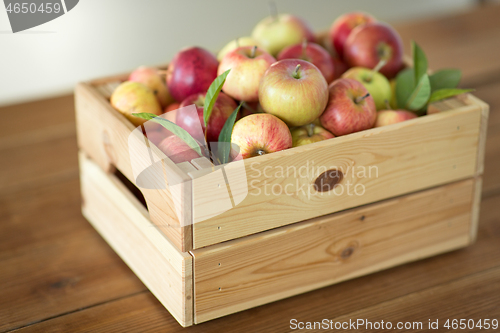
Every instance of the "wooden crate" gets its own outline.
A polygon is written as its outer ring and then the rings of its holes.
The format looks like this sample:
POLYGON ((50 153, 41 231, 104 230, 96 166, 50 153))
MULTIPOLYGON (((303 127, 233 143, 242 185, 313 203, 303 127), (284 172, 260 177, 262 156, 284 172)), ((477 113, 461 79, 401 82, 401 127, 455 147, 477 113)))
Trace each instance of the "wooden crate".
POLYGON ((179 185, 174 188, 153 189, 133 188, 136 181, 129 153, 129 139, 135 128, 128 120, 110 106, 108 99, 113 89, 126 75, 78 84, 75 95, 82 184, 83 212, 86 217, 180 323, 187 326, 397 265, 466 246, 475 240, 479 210, 488 106, 470 94, 433 104, 433 108, 441 112, 396 124, 364 131, 341 137, 229 164, 217 170, 199 160, 175 164, 146 139, 147 155, 134 157, 133 163, 146 167, 157 161, 158 172, 150 181, 166 184, 165 173, 179 185), (301 187, 312 188, 322 170, 332 170, 332 166, 342 172, 357 167, 377 171, 376 177, 350 177, 346 171, 339 185, 349 182, 364 188, 364 195, 331 194, 335 191, 304 193, 296 190, 301 187), (317 171, 300 176, 268 174, 269 170, 309 168, 312 163, 317 171), (287 194, 263 192, 273 186, 290 189, 287 194), (232 189, 234 185, 249 190, 245 197, 232 189), (247 177, 231 177, 243 169, 247 177))

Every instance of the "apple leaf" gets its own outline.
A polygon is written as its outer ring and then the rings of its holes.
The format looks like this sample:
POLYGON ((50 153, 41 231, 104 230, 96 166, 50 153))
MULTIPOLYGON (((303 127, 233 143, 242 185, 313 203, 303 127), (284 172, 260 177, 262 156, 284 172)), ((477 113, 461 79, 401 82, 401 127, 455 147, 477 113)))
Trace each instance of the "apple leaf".
POLYGON ((134 113, 133 116, 157 123, 161 125, 172 133, 180 138, 189 146, 193 149, 202 157, 202 153, 201 148, 196 140, 185 130, 176 124, 166 119, 162 118, 157 115, 150 113, 134 113))
POLYGON ((218 151, 220 156, 219 157, 222 164, 226 164, 229 160, 230 148, 231 137, 236 118, 242 105, 242 102, 239 105, 228 118, 225 123, 219 135, 218 141, 220 143, 218 151))
POLYGON ((429 100, 431 94, 431 90, 429 78, 428 74, 424 74, 421 78, 408 99, 405 103, 405 109, 409 110, 416 111, 420 109, 426 105, 429 100))
POLYGON ((226 78, 230 71, 229 69, 217 77, 211 84, 206 94, 203 113, 204 122, 206 128, 214 105, 221 90, 226 78))
POLYGON ((475 89, 457 89, 453 88, 455 89, 442 89, 434 91, 430 97, 429 102, 430 103, 431 103, 448 98, 465 93, 473 91, 475 89))
POLYGON ((399 72, 396 78, 396 87, 395 92, 396 96, 396 100, 398 108, 404 108, 406 102, 409 98, 414 89, 415 84, 414 77, 414 72, 410 67, 399 72))
POLYGON ((414 42, 416 41, 412 41, 413 58, 414 66, 414 82, 418 82, 421 78, 423 75, 427 73, 428 65, 427 57, 426 56, 422 49, 414 42))
POLYGON ((461 71, 457 69, 444 69, 435 72, 429 77, 431 85, 432 92, 434 92, 443 89, 452 89, 457 87, 461 78, 461 71))

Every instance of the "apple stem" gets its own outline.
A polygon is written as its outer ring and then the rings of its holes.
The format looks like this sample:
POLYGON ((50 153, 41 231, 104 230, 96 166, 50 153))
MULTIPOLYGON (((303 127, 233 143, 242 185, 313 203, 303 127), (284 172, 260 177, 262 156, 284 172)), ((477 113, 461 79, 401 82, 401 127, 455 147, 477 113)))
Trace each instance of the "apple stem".
POLYGON ((256 44, 252 49, 250 56, 250 58, 254 58, 256 53, 257 48, 256 44))
POLYGON ((257 154, 261 156, 265 154, 265 151, 261 149, 258 149, 256 152, 257 154))
POLYGON ((302 42, 302 58, 305 59, 306 57, 306 51, 308 43, 307 39, 305 37, 302 42))
POLYGON ((236 47, 239 48, 240 46, 239 42, 239 38, 236 38, 235 41, 236 47))
POLYGON ((368 76, 368 81, 371 81, 375 73, 378 73, 382 67, 386 65, 387 61, 386 59, 381 59, 378 63, 373 69, 371 72, 369 78, 368 76))
POLYGON ((311 137, 314 135, 314 130, 315 124, 313 123, 309 124, 308 123, 307 128, 306 126, 308 136, 311 137))
POLYGON ((367 94, 355 98, 355 103, 358 104, 360 103, 369 96, 371 95, 368 92, 367 94))
POLYGON ((269 6, 270 16, 273 18, 273 22, 277 20, 277 7, 275 2, 273 1, 269 1, 269 6))
POLYGON ((388 100, 386 99, 385 98, 385 103, 387 110, 392 110, 392 109, 388 100))
POLYGON ((301 65, 299 64, 298 63, 293 73, 293 77, 296 79, 300 78, 299 77, 299 73, 298 72, 300 69, 301 65))

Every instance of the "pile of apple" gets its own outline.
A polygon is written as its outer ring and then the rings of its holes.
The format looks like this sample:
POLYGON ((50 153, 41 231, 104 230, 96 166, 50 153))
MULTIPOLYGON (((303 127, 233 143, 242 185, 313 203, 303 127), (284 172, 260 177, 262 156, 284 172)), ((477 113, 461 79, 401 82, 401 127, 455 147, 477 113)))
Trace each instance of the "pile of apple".
MULTIPOLYGON (((171 120, 194 137, 192 123, 201 123, 207 142, 217 142, 226 122, 236 108, 241 106, 229 140, 240 148, 240 158, 249 158, 364 130, 377 126, 387 125, 418 117, 416 113, 405 110, 391 110, 395 105, 394 78, 404 68, 402 39, 393 28, 367 14, 355 12, 342 15, 333 23, 326 38, 318 41, 307 23, 295 16, 284 14, 267 17, 255 27, 250 37, 242 37, 227 44, 217 55, 199 47, 186 48, 177 53, 165 73, 152 68, 140 67, 131 74, 128 81, 123 83, 116 89, 111 98, 111 104, 137 126, 144 124, 146 120, 134 117, 134 113, 149 113, 161 115, 182 107, 196 104, 199 119, 178 116, 171 120), (207 91, 216 78, 229 70, 205 127, 203 116, 207 91)), ((148 131, 148 139, 154 143, 168 156, 173 156, 176 163, 200 156, 186 143, 159 125, 156 131, 148 131)))

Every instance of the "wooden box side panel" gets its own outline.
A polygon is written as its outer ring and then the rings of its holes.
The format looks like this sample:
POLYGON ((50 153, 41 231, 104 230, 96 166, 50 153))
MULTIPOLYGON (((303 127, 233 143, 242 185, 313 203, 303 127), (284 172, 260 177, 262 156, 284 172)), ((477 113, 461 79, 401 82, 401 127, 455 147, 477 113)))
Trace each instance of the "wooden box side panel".
MULTIPOLYGON (((115 167, 123 173, 132 183, 136 183, 132 169, 129 151, 129 136, 135 128, 126 118, 113 109, 104 95, 91 85, 81 82, 76 88, 75 95, 78 145, 105 171, 110 172, 115 167)), ((156 179, 147 179, 151 183, 163 184, 164 189, 141 189, 147 203, 151 219, 160 230, 182 251, 187 251, 192 248, 191 221, 191 186, 189 177, 157 149, 151 145, 145 140, 144 145, 148 149, 137 154, 135 162, 146 168, 150 165, 154 165, 158 172, 152 172, 145 174, 156 179), (176 183, 184 185, 175 187, 176 193, 172 194, 166 183, 166 174, 177 179, 176 183), (153 156, 154 162, 149 158, 153 156)))
POLYGON ((107 174, 96 164, 89 159, 82 153, 80 153, 81 186, 83 201, 82 213, 110 245, 182 326, 189 326, 193 324, 192 263, 192 257, 187 253, 180 252, 149 220, 147 211, 135 197, 112 175, 107 174))
POLYGON ((192 251, 194 258, 194 294, 195 324, 328 285, 465 246, 471 242, 471 211, 475 181, 470 179, 455 183, 335 214, 303 222, 205 248, 192 251))
MULTIPOLYGON (((388 126, 373 129, 251 159, 245 160, 246 176, 235 179, 231 187, 242 188, 248 185, 248 193, 243 201, 230 210, 223 211, 214 217, 198 221, 196 217, 216 206, 207 198, 213 198, 214 188, 193 181, 194 212, 193 233, 193 245, 195 249, 316 217, 472 177, 476 175, 479 141, 483 110, 476 104, 468 105, 459 101, 460 108, 388 126), (313 183, 321 172, 336 169, 345 173, 338 189, 321 193, 314 191, 313 183)), ((225 168, 227 175, 236 163, 231 163, 225 168)))

